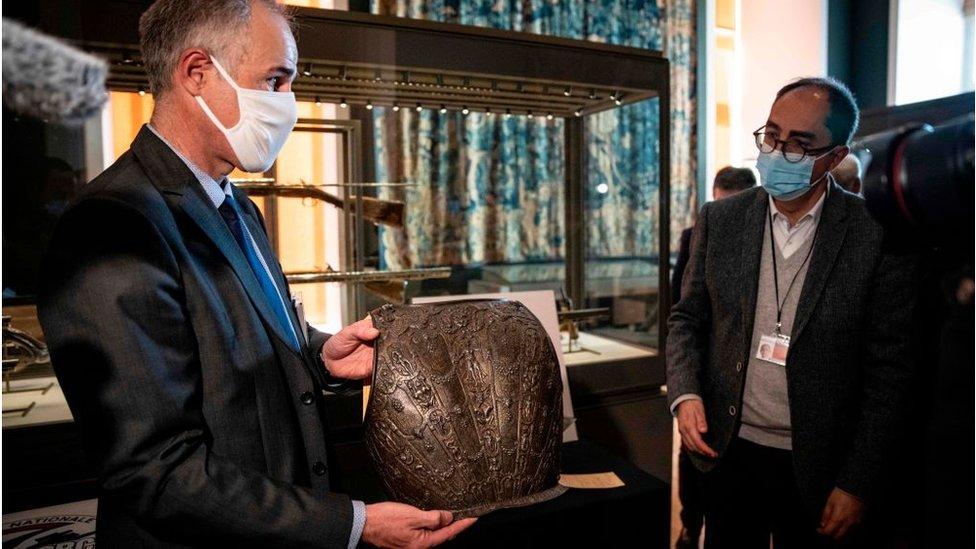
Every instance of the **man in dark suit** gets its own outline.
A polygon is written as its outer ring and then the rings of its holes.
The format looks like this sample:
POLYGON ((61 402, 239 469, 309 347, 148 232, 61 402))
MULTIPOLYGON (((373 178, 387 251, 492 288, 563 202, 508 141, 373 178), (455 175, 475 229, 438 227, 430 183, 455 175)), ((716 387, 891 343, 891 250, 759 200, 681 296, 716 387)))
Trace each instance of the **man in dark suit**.
MULTIPOLYGON (((682 527, 675 549, 686 549, 697 548, 704 517, 704 506, 701 475, 694 466, 686 449, 682 448, 679 453, 678 482, 678 494, 681 505, 680 515, 682 527)), ((720 200, 755 186, 757 181, 751 169, 726 166, 717 172, 713 182, 712 193, 714 200, 720 200)), ((672 305, 679 301, 683 275, 689 258, 692 228, 687 228, 681 233, 679 253, 672 273, 671 288, 672 305)))
POLYGON ((845 157, 857 123, 857 107, 848 89, 830 78, 801 79, 779 90, 765 126, 755 132, 761 187, 704 206, 696 223, 679 302, 672 308, 667 348, 669 397, 683 443, 704 475, 708 502, 705 521, 707 547, 768 547, 771 535, 776 547, 809 547, 844 539, 861 517, 865 500, 869 502, 900 419, 909 376, 908 329, 912 303, 911 259, 887 255, 882 249, 882 229, 866 212, 862 200, 838 187, 827 173, 845 157))
POLYGON ((397 503, 364 504, 330 491, 323 395, 326 388, 370 376, 376 330, 366 318, 330 337, 312 328, 297 314, 281 269, 272 252, 258 209, 226 179, 233 168, 262 172, 270 166, 297 119, 291 85, 296 73, 297 50, 286 13, 273 0, 159 0, 141 17, 140 32, 145 66, 156 103, 150 124, 139 132, 129 151, 86 187, 60 221, 44 267, 39 312, 57 374, 99 472, 98 545, 154 547, 248 545, 267 547, 354 547, 360 540, 383 547, 433 546, 457 534, 472 521, 453 522, 449 511, 423 511, 397 503))

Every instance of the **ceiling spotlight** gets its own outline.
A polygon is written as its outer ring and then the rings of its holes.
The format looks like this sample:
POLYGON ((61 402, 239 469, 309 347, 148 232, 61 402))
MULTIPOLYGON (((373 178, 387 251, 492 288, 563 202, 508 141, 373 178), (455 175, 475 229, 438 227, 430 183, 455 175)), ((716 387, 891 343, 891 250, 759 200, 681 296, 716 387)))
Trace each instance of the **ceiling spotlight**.
POLYGON ((564 91, 563 94, 564 96, 568 97, 572 95, 572 88, 568 86, 567 86, 564 91))
POLYGON ((138 91, 138 95, 140 96, 144 96, 146 95, 146 91, 144 89, 140 88, 138 91))
POLYGON ((440 114, 445 114, 448 112, 446 107, 443 105, 441 105, 440 110, 439 109, 440 114))
POLYGON ((317 106, 321 106, 322 104, 321 99, 319 96, 315 96, 315 100, 314 98, 315 104, 317 106))
POLYGON ((618 97, 614 99, 614 103, 618 106, 620 106, 622 103, 622 99, 619 97, 618 97))
POLYGON ((395 112, 399 112, 400 108, 398 104, 396 103, 393 104, 392 110, 395 112))
POLYGON ((374 79, 375 82, 379 82, 382 81, 382 77, 381 72, 378 68, 375 72, 374 79))
POLYGON ((578 109, 574 111, 574 116, 579 117, 583 114, 582 113, 580 109, 578 109))
POLYGON ((305 68, 302 72, 303 76, 304 76, 308 77, 312 75, 312 64, 308 63, 305 68))
POLYGON ((491 110, 490 108, 486 108, 486 115, 489 116, 493 116, 494 114, 491 110))
POLYGON ((528 110, 527 112, 527 116, 531 117, 533 116, 533 112, 532 110, 528 110))
POLYGON ((548 113, 546 116, 546 119, 549 120, 553 120, 554 116, 552 113, 548 113))
POLYGON ((462 114, 467 115, 469 114, 469 110, 466 106, 462 108, 462 114))
POLYGON ((589 99, 591 100, 595 100, 597 99, 597 95, 595 90, 591 90, 588 96, 589 99))
POLYGON ((419 102, 416 106, 416 112, 418 112, 418 113, 422 111, 422 106, 419 102))
POLYGON ((340 102, 339 106, 344 109, 348 108, 348 104, 344 98, 340 100, 340 102))
POLYGON ((505 119, 509 119, 511 117, 511 113, 510 109, 506 109, 504 116, 505 119))
POLYGON ((367 101, 367 103, 365 107, 368 110, 373 110, 373 106, 371 102, 369 101, 367 101))

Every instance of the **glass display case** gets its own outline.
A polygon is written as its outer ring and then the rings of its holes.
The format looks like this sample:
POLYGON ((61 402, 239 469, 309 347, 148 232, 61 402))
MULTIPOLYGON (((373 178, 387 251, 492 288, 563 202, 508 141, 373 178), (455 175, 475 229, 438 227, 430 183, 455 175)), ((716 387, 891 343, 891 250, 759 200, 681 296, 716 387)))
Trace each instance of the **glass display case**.
MULTIPOLYGON (((296 10, 300 57, 294 90, 299 101, 299 122, 272 169, 263 174, 232 173, 230 177, 253 197, 266 220, 271 240, 294 291, 302 294, 309 320, 331 333, 385 302, 405 302, 418 296, 552 289, 559 304, 574 402, 610 410, 606 395, 622 394, 659 397, 664 374, 663 348, 668 291, 670 228, 669 203, 670 65, 660 52, 516 32, 301 7, 296 10), (637 111, 657 115, 632 132, 637 111)), ((4 162, 5 180, 51 178, 52 194, 34 205, 37 212, 52 206, 117 159, 153 111, 138 47, 137 21, 145 5, 91 0, 70 25, 38 26, 108 60, 111 103, 101 117, 78 129, 34 132, 25 141, 46 157, 68 150, 68 162, 43 173, 7 171, 18 163, 4 162), (111 3, 112 18, 99 17, 111 3)), ((30 278, 7 268, 30 269, 31 261, 8 262, 18 244, 40 257, 44 244, 28 244, 29 231, 8 231, 8 223, 40 219, 25 209, 8 209, 12 185, 4 185, 4 311, 22 298, 30 318, 30 278)), ((333 430, 355 438, 361 410, 354 399, 331 404, 349 410, 331 414, 333 430)), ((580 412, 580 423, 592 425, 619 412, 580 412)), ((75 8, 68 0, 54 0, 48 8, 54 13, 75 8)), ((641 412, 618 409, 635 423, 646 424, 641 412)))
MULTIPOLYGON (((254 197, 264 214, 282 265, 307 304, 308 317, 329 331, 357 319, 382 302, 403 302, 415 296, 549 288, 559 297, 566 322, 596 335, 628 341, 656 353, 663 346, 665 314, 669 264, 669 63, 659 52, 507 31, 301 7, 296 12, 303 39, 294 90, 300 102, 300 121, 273 168, 263 175, 231 174, 254 197), (655 113, 653 128, 634 114, 655 113), (627 165, 626 178, 615 173, 627 165), (619 132, 618 124, 635 126, 619 132)), ((135 38, 96 19, 85 18, 69 39, 109 60, 112 103, 100 123, 76 136, 77 142, 96 143, 102 167, 119 155, 151 112, 152 105, 135 38)))

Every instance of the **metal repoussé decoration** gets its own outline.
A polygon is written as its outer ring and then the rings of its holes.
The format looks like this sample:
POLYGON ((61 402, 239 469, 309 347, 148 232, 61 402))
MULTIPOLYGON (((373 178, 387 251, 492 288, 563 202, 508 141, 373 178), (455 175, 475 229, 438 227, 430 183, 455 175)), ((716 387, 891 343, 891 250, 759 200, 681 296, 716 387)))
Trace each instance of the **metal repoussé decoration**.
POLYGON ((365 441, 372 460, 391 498, 425 509, 450 509, 456 518, 481 515, 497 509, 527 505, 551 499, 566 490, 558 484, 562 426, 562 387, 557 356, 546 329, 522 303, 502 300, 481 300, 427 305, 383 306, 370 313, 380 336, 376 343, 373 385, 365 419, 365 441))

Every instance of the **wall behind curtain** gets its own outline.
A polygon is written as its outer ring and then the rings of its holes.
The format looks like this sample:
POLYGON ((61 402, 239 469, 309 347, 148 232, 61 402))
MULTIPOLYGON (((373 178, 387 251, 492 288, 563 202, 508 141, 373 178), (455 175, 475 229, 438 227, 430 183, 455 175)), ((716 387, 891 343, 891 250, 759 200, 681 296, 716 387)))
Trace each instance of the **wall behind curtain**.
MULTIPOLYGON (((382 266, 396 268, 454 264, 559 260, 564 257, 563 185, 565 165, 562 121, 533 117, 446 113, 428 108, 419 113, 408 107, 397 113, 378 107, 374 111, 377 180, 415 182, 414 187, 381 189, 380 197, 406 200, 408 224, 403 231, 380 229, 382 266)), ((371 0, 374 13, 550 35, 665 51, 672 64, 672 134, 671 207, 672 247, 676 247, 679 230, 690 224, 695 210, 694 30, 695 26, 694 0, 549 0, 371 0)), ((655 99, 589 117, 587 125, 589 168, 586 197, 587 252, 590 258, 624 256, 655 257, 658 250, 658 105, 655 99), (600 183, 607 184, 607 193, 595 192, 600 183)))

